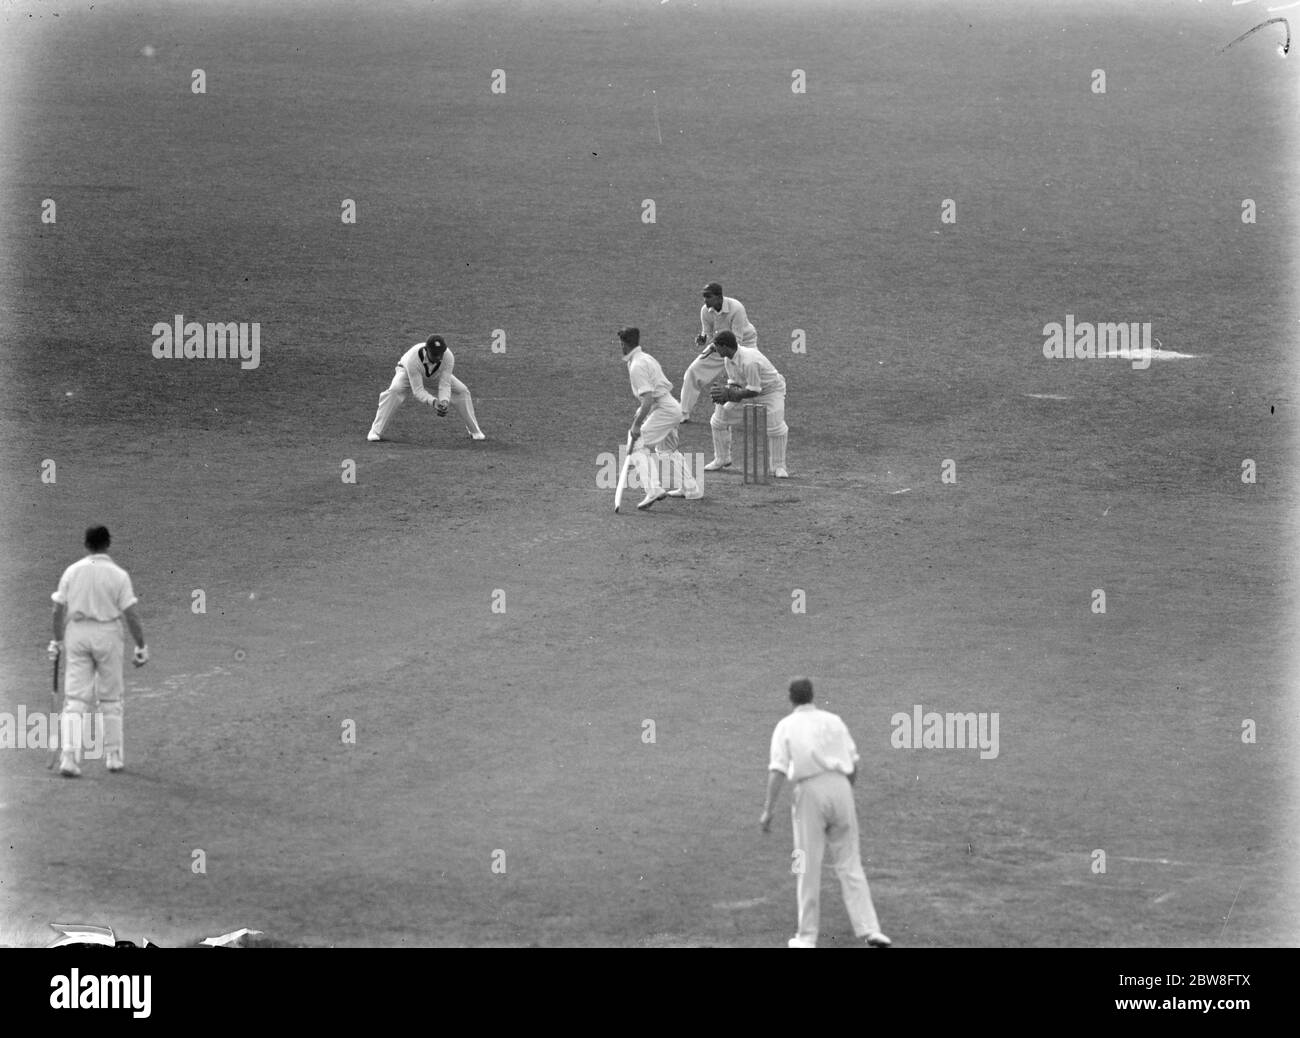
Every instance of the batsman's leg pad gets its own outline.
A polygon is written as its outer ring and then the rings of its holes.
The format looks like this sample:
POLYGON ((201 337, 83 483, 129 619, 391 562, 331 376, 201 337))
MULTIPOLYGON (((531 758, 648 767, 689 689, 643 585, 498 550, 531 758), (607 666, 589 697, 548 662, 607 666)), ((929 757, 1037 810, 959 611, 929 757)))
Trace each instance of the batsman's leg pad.
POLYGON ((715 458, 725 462, 731 461, 731 454, 732 436, 730 427, 716 425, 711 422, 711 428, 715 458))
POLYGON ((79 700, 65 700, 63 712, 60 717, 60 734, 61 762, 79 763, 81 759, 84 729, 88 711, 87 704, 79 700))
MULTIPOLYGON (((649 463, 645 451, 637 446, 628 456, 631 463, 637 487, 649 490, 649 463)), ((633 481, 629 478, 629 486, 633 481)))
POLYGON ((788 437, 788 433, 768 436, 768 450, 772 469, 786 468, 786 452, 788 437))
POLYGON ((657 465, 652 460, 648 451, 643 447, 638 446, 632 453, 633 462, 643 487, 647 494, 656 493, 661 489, 657 465))
POLYGON ((670 485, 672 489, 679 489, 689 494, 698 493, 699 485, 691 471, 690 464, 680 451, 673 449, 667 456, 671 478, 670 485))
POLYGON ((100 706, 103 722, 102 740, 104 752, 121 754, 123 750, 123 704, 120 700, 115 702, 103 702, 100 706))

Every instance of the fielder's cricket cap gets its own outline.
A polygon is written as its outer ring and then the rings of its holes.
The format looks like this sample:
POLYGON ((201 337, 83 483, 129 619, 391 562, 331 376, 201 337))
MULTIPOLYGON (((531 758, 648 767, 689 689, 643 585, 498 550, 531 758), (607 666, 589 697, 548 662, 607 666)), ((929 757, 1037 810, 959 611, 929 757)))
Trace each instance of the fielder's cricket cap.
POLYGON ((635 346, 639 344, 640 333, 638 328, 634 327, 626 327, 619 330, 617 334, 619 339, 624 343, 630 345, 635 346))
POLYGON ((712 296, 721 296, 723 292, 721 284, 716 282, 709 282, 704 287, 701 295, 705 297, 712 296))
POLYGON ((426 348, 439 354, 447 348, 446 340, 441 336, 436 334, 430 336, 426 342, 426 348))

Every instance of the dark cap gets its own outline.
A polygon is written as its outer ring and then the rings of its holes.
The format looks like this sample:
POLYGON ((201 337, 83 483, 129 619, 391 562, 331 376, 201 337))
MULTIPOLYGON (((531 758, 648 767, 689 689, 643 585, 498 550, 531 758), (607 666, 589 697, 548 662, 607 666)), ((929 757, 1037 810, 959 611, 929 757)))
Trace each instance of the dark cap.
POLYGON ((789 687, 789 699, 796 704, 810 703, 813 699, 813 688, 810 679, 803 677, 793 679, 789 687))
POLYGON ((638 345, 640 333, 638 328, 634 327, 627 327, 619 330, 617 334, 620 340, 626 344, 634 346, 638 345))
POLYGON ((723 293, 722 286, 716 282, 710 282, 703 288, 702 296, 721 296, 723 293))
POLYGON ((431 335, 426 342, 426 348, 438 355, 445 351, 447 347, 445 340, 439 335, 431 335))

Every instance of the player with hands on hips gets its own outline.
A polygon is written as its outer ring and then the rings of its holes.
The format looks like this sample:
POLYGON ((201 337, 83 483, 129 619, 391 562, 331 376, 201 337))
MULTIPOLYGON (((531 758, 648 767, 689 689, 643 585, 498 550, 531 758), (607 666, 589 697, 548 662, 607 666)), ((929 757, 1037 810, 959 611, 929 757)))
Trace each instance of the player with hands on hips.
POLYGON ((703 489, 693 477, 676 443, 682 408, 671 392, 672 386, 656 359, 642 351, 639 344, 640 334, 638 328, 628 327, 618 332, 633 394, 641 402, 630 429, 632 440, 630 456, 647 494, 637 507, 644 510, 668 496, 697 500, 703 496, 703 489), (658 471, 660 462, 667 462, 671 487, 664 489, 658 471), (657 456, 652 462, 648 450, 653 447, 657 456))
POLYGON ((788 429, 784 417, 786 385, 784 378, 758 349, 739 346, 733 333, 725 330, 718 333, 714 340, 714 348, 723 359, 727 383, 711 387, 711 396, 716 406, 710 421, 715 457, 705 467, 705 471, 716 471, 731 466, 732 428, 743 420, 743 408, 746 403, 761 405, 767 409, 768 451, 774 477, 787 479, 786 456, 788 429))
POLYGON ((711 281, 702 292, 704 302, 700 311, 701 332, 696 337, 696 345, 705 348, 687 369, 683 377, 681 403, 683 422, 688 421, 703 388, 720 375, 724 370, 723 359, 717 354, 713 344, 717 333, 723 330, 731 331, 742 346, 757 348, 757 332, 749 320, 744 306, 739 300, 723 295, 722 285, 711 281))
POLYGON ((377 412, 367 438, 371 442, 381 442, 383 431, 393 414, 409 394, 422 403, 432 405, 437 416, 442 417, 448 413, 449 405, 455 406, 473 440, 484 440, 485 436, 477 422, 469 388, 453 374, 455 358, 442 336, 432 334, 425 342, 416 344, 406 351, 399 361, 391 384, 380 396, 377 412), (425 378, 436 379, 437 395, 431 394, 425 387, 425 378))

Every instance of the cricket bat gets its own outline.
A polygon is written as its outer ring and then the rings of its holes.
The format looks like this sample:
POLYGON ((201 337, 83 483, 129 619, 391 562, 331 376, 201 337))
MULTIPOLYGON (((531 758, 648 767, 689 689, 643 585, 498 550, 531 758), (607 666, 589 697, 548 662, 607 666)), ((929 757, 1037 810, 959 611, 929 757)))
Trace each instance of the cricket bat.
POLYGON ((62 654, 61 652, 53 659, 52 670, 52 698, 55 708, 54 712, 56 729, 50 733, 51 754, 47 764, 47 770, 52 769, 60 757, 60 747, 58 738, 61 734, 60 725, 61 712, 58 708, 59 680, 59 668, 62 654))
POLYGON ((620 472, 615 492, 614 505, 615 514, 620 511, 623 495, 627 484, 632 463, 632 447, 635 440, 629 430, 626 446, 626 454, 620 472))

